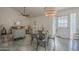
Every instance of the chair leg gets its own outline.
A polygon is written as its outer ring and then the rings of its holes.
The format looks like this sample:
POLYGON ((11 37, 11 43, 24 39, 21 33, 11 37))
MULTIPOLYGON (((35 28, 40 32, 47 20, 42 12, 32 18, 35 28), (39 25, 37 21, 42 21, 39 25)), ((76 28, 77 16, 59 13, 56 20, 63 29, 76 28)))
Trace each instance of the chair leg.
POLYGON ((47 41, 47 47, 49 44, 49 38, 47 41))
POLYGON ((36 51, 38 51, 38 49, 39 43, 37 39, 37 45, 36 43, 37 47, 36 45, 36 51))
POLYGON ((31 38, 31 45, 33 41, 33 38, 31 38))
POLYGON ((5 37, 1 36, 1 41, 4 42, 3 40, 5 39, 3 38, 5 37))
POLYGON ((46 50, 46 45, 45 47, 45 52, 46 50))
POLYGON ((45 41, 45 50, 46 52, 47 43, 45 41))
POLYGON ((33 39, 34 39, 32 35, 31 36, 31 45, 33 41, 33 39))
POLYGON ((37 43, 36 50, 37 52, 38 50, 38 45, 37 43))

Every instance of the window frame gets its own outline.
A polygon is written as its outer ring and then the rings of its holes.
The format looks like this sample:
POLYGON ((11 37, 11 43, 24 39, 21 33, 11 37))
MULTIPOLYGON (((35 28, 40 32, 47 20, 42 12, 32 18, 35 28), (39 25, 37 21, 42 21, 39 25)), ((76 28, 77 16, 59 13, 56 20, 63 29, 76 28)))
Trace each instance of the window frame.
POLYGON ((57 19, 57 24, 58 28, 68 28, 68 16, 58 16, 57 19), (65 22, 62 20, 67 20, 65 22), (61 21, 62 21, 62 22, 61 23, 61 21))

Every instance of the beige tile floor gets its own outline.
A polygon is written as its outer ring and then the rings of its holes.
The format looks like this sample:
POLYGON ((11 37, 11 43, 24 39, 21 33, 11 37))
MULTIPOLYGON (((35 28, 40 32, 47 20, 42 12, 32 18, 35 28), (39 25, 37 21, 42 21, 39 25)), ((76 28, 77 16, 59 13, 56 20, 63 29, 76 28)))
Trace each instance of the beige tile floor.
MULTIPOLYGON (((31 44, 31 39, 30 35, 26 35, 26 38, 24 39, 19 40, 15 41, 6 41, 10 39, 11 39, 9 35, 9 37, 5 37, 5 42, 2 42, 0 39, 0 51, 36 51, 36 40, 33 41, 33 44, 31 44)), ((69 47, 70 39, 66 39, 58 38, 56 36, 55 43, 55 51, 69 51, 69 47)), ((54 45, 53 40, 49 40, 49 43, 46 49, 46 51, 54 51, 53 48, 54 50, 54 45)), ((79 46, 79 40, 75 41, 72 42, 76 42, 72 44, 74 44, 73 46, 73 50, 78 51, 79 49, 78 44, 79 46), (75 43, 77 43, 77 47, 75 48, 74 48, 75 43)), ((45 51, 45 48, 40 46, 38 47, 38 51, 45 51)))
MULTIPOLYGON (((8 37, 3 38, 5 39, 5 42, 0 42, 0 51, 36 51, 36 40, 33 41, 33 44, 31 44, 31 39, 30 35, 26 35, 26 38, 24 39, 19 40, 15 41, 6 41, 10 39, 11 39, 10 36, 8 37)), ((38 47, 38 51, 45 51, 45 48, 40 46, 38 47)), ((51 50, 48 48, 51 46, 48 45, 46 49, 47 51, 51 50)))

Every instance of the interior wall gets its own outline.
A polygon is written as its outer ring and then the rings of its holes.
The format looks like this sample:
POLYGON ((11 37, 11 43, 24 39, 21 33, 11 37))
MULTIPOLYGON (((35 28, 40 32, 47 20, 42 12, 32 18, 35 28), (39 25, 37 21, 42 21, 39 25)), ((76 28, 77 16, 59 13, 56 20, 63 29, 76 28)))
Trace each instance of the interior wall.
POLYGON ((8 29, 12 26, 13 26, 15 22, 20 21, 21 25, 28 25, 29 23, 29 18, 26 18, 22 16, 15 10, 9 7, 0 7, 0 25, 2 25, 6 27, 8 29))
POLYGON ((51 34, 52 34, 52 17, 41 16, 37 17, 31 18, 31 24, 34 30, 36 26, 36 30, 42 29, 40 28, 43 27, 50 32, 48 33, 51 34))

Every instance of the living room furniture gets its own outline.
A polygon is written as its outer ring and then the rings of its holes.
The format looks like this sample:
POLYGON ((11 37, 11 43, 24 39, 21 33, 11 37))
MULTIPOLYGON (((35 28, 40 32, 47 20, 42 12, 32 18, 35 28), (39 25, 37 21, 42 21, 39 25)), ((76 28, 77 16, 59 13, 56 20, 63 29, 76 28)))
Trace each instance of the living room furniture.
POLYGON ((25 38, 25 33, 26 35, 25 28, 20 26, 21 27, 13 27, 12 30, 12 34, 13 40, 16 40, 25 38))
POLYGON ((37 45, 36 50, 38 50, 38 47, 41 46, 45 48, 45 50, 46 50, 48 38, 47 34, 42 32, 43 31, 39 31, 36 37, 37 39, 37 45))
POLYGON ((1 26, 0 30, 0 34, 1 42, 4 42, 4 40, 6 36, 7 32, 6 33, 6 28, 3 26, 1 26))

